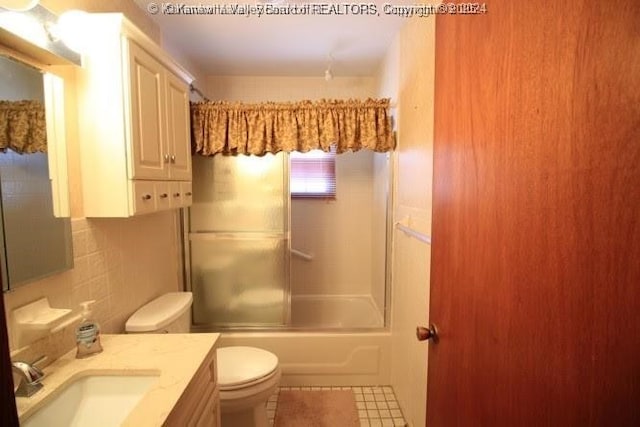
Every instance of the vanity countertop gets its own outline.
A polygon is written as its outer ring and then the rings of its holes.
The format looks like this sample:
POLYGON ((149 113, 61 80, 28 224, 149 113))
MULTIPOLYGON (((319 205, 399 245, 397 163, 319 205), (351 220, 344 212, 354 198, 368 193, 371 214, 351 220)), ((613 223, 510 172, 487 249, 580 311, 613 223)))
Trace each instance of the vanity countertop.
POLYGON ((129 415, 123 425, 128 426, 161 426, 177 402, 204 359, 212 350, 219 337, 217 333, 197 334, 147 334, 101 335, 101 341, 104 351, 85 359, 75 359, 75 348, 44 369, 46 375, 42 382, 44 386, 39 392, 28 398, 16 398, 18 413, 21 419, 26 418, 43 405, 43 401, 69 382, 86 375, 114 374, 119 375, 142 375, 146 374, 159 375, 158 381, 153 385, 129 415))

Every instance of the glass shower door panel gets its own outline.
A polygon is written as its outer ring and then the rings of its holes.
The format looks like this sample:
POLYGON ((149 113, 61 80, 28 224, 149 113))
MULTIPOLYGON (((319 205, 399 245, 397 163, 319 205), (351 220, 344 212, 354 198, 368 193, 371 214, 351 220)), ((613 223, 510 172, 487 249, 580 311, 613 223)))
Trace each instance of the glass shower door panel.
POLYGON ((218 155, 211 158, 194 157, 193 174, 193 191, 194 197, 190 215, 191 232, 286 232, 288 221, 288 170, 287 159, 283 152, 275 155, 269 154, 262 157, 250 156, 226 156, 218 155))
POLYGON ((191 273, 192 291, 194 295, 193 310, 193 319, 194 325, 226 327, 253 326, 280 326, 286 323, 289 299, 288 290, 283 284, 288 283, 288 248, 287 241, 279 236, 267 237, 217 237, 191 234, 191 273))
POLYGON ((289 212, 288 159, 284 152, 276 155, 254 156, 228 156, 218 155, 207 158, 197 156, 193 157, 193 204, 189 211, 190 287, 193 293, 193 326, 230 328, 243 326, 270 327, 287 325, 289 317, 290 285, 289 280, 289 212))

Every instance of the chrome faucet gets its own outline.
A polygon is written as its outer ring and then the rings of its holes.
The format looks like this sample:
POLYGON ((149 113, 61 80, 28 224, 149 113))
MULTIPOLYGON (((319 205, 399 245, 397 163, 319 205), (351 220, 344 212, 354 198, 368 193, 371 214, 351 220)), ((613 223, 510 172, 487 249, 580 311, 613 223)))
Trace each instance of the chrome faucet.
POLYGON ((20 383, 15 393, 16 397, 30 397, 42 388, 41 380, 46 375, 34 365, 44 359, 43 357, 30 364, 26 362, 18 361, 12 362, 12 370, 20 376, 20 383))

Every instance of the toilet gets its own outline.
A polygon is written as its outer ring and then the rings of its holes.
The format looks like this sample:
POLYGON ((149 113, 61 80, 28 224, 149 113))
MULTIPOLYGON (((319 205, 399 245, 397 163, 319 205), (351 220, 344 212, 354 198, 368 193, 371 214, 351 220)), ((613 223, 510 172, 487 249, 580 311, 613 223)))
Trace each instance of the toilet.
MULTIPOLYGON (((220 402, 222 427, 268 427, 266 408, 267 399, 277 390, 281 375, 277 356, 263 349, 243 346, 232 346, 217 349, 217 364, 218 382, 220 389, 220 402)), ((161 296, 141 307, 126 322, 125 329, 127 333, 188 333, 190 329, 190 309, 193 299, 191 292, 172 292, 161 296)))
POLYGON ((221 415, 222 427, 268 427, 268 422, 266 408, 267 399, 276 391, 280 380, 281 374, 277 356, 270 352, 259 348, 240 346, 218 348, 217 353, 217 365, 220 394, 221 415))
POLYGON ((190 309, 193 299, 191 292, 171 292, 163 295, 155 299, 138 309, 127 321, 125 325, 125 331, 128 333, 188 333, 190 330, 190 309))

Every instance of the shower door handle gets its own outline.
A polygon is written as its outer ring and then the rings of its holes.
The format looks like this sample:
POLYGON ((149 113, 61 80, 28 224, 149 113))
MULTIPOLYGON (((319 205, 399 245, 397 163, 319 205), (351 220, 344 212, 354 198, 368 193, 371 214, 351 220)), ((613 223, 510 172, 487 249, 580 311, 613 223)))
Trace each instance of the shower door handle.
POLYGON ((422 326, 416 326, 416 336, 419 341, 423 341, 431 339, 434 343, 438 343, 439 340, 437 327, 433 324, 430 324, 429 329, 422 326))

